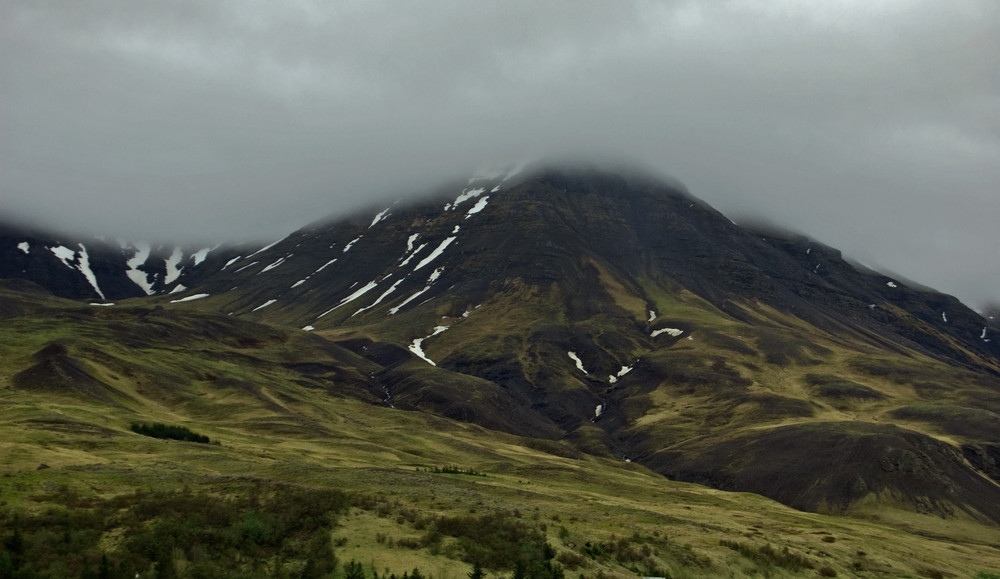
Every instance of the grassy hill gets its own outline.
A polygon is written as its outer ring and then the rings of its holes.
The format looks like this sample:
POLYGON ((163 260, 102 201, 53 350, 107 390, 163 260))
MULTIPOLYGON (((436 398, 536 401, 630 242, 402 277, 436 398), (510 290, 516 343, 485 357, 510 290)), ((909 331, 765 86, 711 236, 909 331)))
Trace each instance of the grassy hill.
MULTIPOLYGON (((841 516, 799 511, 755 494, 726 492, 668 479, 599 445, 605 436, 617 435, 628 452, 676 465, 657 453, 683 441, 704 454, 735 452, 723 462, 736 468, 754 445, 724 446, 755 428, 781 432, 806 422, 869 437, 843 422, 873 424, 894 412, 909 431, 962 442, 969 438, 957 429, 970 398, 992 388, 970 377, 953 393, 934 386, 967 375, 922 356, 862 355, 826 339, 802 336, 803 343, 758 333, 697 303, 673 306, 669 321, 689 334, 658 342, 606 398, 640 387, 601 421, 579 425, 567 438, 519 436, 509 424, 493 429, 420 411, 421 405, 441 410, 426 388, 431 383, 466 392, 465 411, 486 414, 505 401, 492 398, 487 383, 399 352, 380 326, 363 325, 322 335, 243 321, 191 304, 88 306, 7 284, 0 291, 0 499, 0 573, 21 577, 109 576, 340 576, 351 559, 380 574, 419 573, 441 579, 461 579, 479 562, 490 577, 510 576, 519 564, 533 576, 627 577, 641 575, 678 577, 805 576, 994 577, 1000 575, 1000 529, 979 512, 893 505, 893 491, 864 495, 841 516), (136 422, 172 424, 211 438, 212 444, 157 439, 131 431, 136 422), (739 397, 718 384, 720 375, 741 388, 739 397), (900 383, 903 369, 926 378, 900 383), (749 365, 764 369, 746 386, 749 365), (725 365, 712 367, 720 351, 728 352, 725 365), (768 366, 767 355, 792 361, 768 366), (716 432, 711 442, 699 443, 702 432, 716 432), (821 372, 808 361, 824 359, 821 372), (390 407, 396 401, 416 410, 390 407)), ((461 334, 457 325, 439 337, 462 341, 465 364, 493 340, 519 338, 513 326, 461 334)), ((563 351, 553 371, 568 383, 567 390, 594 391, 563 351)), ((427 355, 440 362, 459 353, 443 342, 427 344, 427 355)), ((532 379, 545 378, 544 367, 528 357, 518 362, 532 379)))

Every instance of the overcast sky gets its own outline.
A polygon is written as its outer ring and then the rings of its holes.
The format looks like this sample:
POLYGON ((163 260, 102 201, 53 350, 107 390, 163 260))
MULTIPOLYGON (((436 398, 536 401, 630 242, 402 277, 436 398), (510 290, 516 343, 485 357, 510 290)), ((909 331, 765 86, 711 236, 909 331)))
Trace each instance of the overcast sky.
POLYGON ((758 215, 814 237, 871 266, 893 271, 978 305, 1000 297, 1000 3, 995 0, 705 1, 518 0, 488 1, 290 0, 0 1, 0 211, 58 226, 132 239, 276 239, 326 214, 356 209, 379 197, 397 197, 483 166, 552 155, 625 158, 678 178, 696 195, 731 216, 758 215))

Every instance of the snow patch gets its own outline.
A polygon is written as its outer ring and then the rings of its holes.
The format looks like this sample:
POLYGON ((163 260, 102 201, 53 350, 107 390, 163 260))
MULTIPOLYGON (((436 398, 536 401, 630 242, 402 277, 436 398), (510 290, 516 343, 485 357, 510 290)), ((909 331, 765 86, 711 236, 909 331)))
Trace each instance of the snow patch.
POLYGON ((208 254, 211 250, 211 248, 204 248, 192 254, 189 259, 194 261, 193 265, 197 266, 201 263, 206 259, 208 254))
POLYGON ((400 263, 398 267, 403 267, 409 263, 415 255, 416 255, 428 244, 424 243, 419 246, 411 253, 400 263))
POLYGON ((24 254, 29 254, 30 250, 30 246, 28 242, 22 242, 18 243, 17 248, 21 250, 24 254))
POLYGON ((487 205, 490 196, 485 196, 478 201, 466 214, 465 219, 469 218, 473 215, 482 211, 487 205))
POLYGON ((360 309, 355 312, 351 317, 353 317, 357 315, 373 308, 382 302, 386 297, 392 293, 405 278, 398 280, 372 303, 368 306, 360 309))
POLYGON ((655 338, 660 335, 665 333, 669 335, 674 337, 678 337, 683 334, 683 330, 679 329, 671 328, 662 328, 664 329, 654 330, 650 335, 655 338))
POLYGON ((57 246, 49 248, 52 253, 59 259, 60 259, 65 266, 71 269, 77 269, 72 262, 75 261, 76 252, 73 250, 63 246, 57 246))
POLYGON ((170 294, 180 293, 186 291, 188 288, 182 284, 179 284, 173 288, 169 293, 170 294))
POLYGON ((138 269, 142 265, 146 262, 150 254, 151 250, 150 246, 145 244, 137 244, 135 247, 136 251, 130 259, 126 263, 126 276, 134 283, 138 286, 148 295, 152 295, 154 292, 147 273, 138 269))
POLYGON ((238 261, 242 258, 242 256, 238 256, 229 260, 221 269, 224 270, 229 266, 238 261))
POLYGON ((95 306, 100 306, 104 307, 113 306, 116 304, 114 303, 99 303, 93 302, 88 305, 95 306))
POLYGON ((369 227, 370 230, 373 227, 378 223, 383 220, 387 217, 391 207, 379 213, 374 217, 369 227))
POLYGON ((376 281, 372 281, 345 298, 337 305, 317 317, 321 318, 345 304, 357 299, 378 285, 376 281))
POLYGON ((426 340, 435 336, 445 331, 450 327, 446 326, 436 326, 432 334, 426 337, 414 339, 409 348, 409 350, 419 357, 432 365, 436 366, 436 364, 425 355, 422 348, 422 343, 426 340))
POLYGON ((984 326, 980 338, 984 340, 986 339, 987 333, 987 328, 988 327, 984 326))
POLYGON ((210 294, 204 293, 196 294, 179 299, 175 300, 171 300, 170 304, 171 303, 177 303, 193 301, 205 298, 210 296, 210 294))
POLYGON ((394 315, 400 311, 405 306, 429 290, 433 284, 440 276, 444 268, 438 268, 429 276, 427 284, 423 289, 413 294, 397 306, 394 307, 389 310, 388 315, 394 315))
POLYGON ((307 331, 312 331, 315 329, 314 326, 310 325, 307 325, 303 327, 302 330, 307 331))
POLYGON ((594 418, 598 418, 602 415, 604 411, 604 407, 602 404, 598 404, 595 409, 595 413, 594 418))
POLYGON ((165 262, 166 271, 166 275, 163 281, 164 285, 169 285, 175 281, 180 277, 182 269, 177 266, 181 263, 184 254, 180 248, 175 248, 171 255, 165 262))
POLYGON ((897 284, 892 281, 890 281, 886 283, 887 286, 891 288, 896 288, 898 287, 897 284))
POLYGON ((458 238, 453 236, 452 236, 447 238, 428 256, 418 263, 414 270, 417 271, 441 255, 448 246, 458 238))
POLYGON ((261 274, 276 268, 282 264, 287 258, 291 257, 291 253, 290 255, 280 258, 274 262, 262 269, 257 275, 261 274))
POLYGON ((306 282, 308 278, 304 279, 303 279, 296 282, 291 286, 292 289, 301 285, 306 282))
POLYGON ((246 259, 253 257, 273 247, 284 239, 279 239, 263 247, 250 255, 246 256, 246 259))
POLYGON ((581 360, 574 351, 568 352, 568 357, 575 362, 576 366, 579 370, 585 374, 589 374, 584 368, 583 364, 581 360))
POLYGON ((79 258, 79 265, 78 267, 95 291, 102 299, 106 299, 105 296, 98 285, 97 279, 90 267, 89 262, 89 257, 85 247, 82 243, 78 245, 80 246, 79 258))
POLYGON ((648 315, 649 313, 648 322, 648 323, 652 323, 656 318, 657 316, 657 312, 653 310, 649 310, 648 315))
POLYGON ((470 199, 477 197, 485 192, 485 188, 477 188, 475 189, 467 190, 463 190, 462 194, 459 195, 451 206, 451 209, 457 208, 458 205, 470 199))
POLYGON ((349 242, 343 249, 343 253, 345 253, 351 249, 353 245, 363 237, 363 235, 362 235, 349 242))
POLYGON ((949 322, 948 321, 947 317, 946 312, 942 312, 942 318, 945 323, 949 322))
POLYGON ((330 260, 327 262, 322 266, 315 271, 312 275, 314 275, 322 271, 327 267, 331 265, 337 261, 336 257, 335 259, 330 260))
POLYGON ((407 252, 413 251, 413 246, 415 242, 419 237, 420 233, 414 233, 408 238, 407 243, 407 252))
POLYGON ((264 308, 276 303, 277 299, 270 299, 263 304, 253 309, 252 311, 257 311, 264 308))
POLYGON ((259 261, 254 261, 249 264, 244 266, 237 269, 234 273, 238 273, 251 267, 259 263, 259 261))
POLYGON ((632 367, 623 365, 617 374, 609 376, 609 383, 614 384, 618 381, 618 379, 629 373, 633 369, 632 367))

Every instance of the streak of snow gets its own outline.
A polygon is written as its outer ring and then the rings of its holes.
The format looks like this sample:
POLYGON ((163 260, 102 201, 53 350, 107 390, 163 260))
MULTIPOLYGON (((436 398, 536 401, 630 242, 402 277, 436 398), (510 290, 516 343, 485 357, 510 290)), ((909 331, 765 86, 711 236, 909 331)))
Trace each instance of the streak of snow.
POLYGON ((411 261, 413 257, 419 253, 426 245, 428 244, 424 243, 419 246, 402 261, 398 267, 403 267, 411 261))
POLYGON ((465 310, 461 315, 462 318, 468 318, 471 314, 471 310, 465 310))
POLYGON ((501 185, 496 185, 491 189, 491 193, 495 193, 501 190, 501 185))
POLYGON ((100 303, 92 302, 88 305, 95 306, 100 306, 104 307, 113 306, 116 304, 114 303, 100 303))
POLYGON ((307 325, 303 327, 302 330, 307 331, 312 331, 315 329, 314 326, 310 325, 307 325))
POLYGON ((886 285, 891 288, 896 288, 898 287, 897 284, 892 281, 888 281, 886 285))
POLYGON ((414 269, 415 272, 428 264, 442 254, 445 249, 458 238, 454 236, 451 236, 442 241, 442 243, 427 257, 420 261, 414 269))
POLYGON ((76 252, 73 250, 63 246, 57 246, 55 247, 49 248, 52 253, 63 262, 65 266, 71 269, 76 269, 72 262, 76 259, 76 252))
POLYGON ((187 302, 202 299, 210 296, 210 294, 204 293, 199 293, 201 294, 196 294, 179 299, 175 300, 171 300, 170 304, 171 303, 176 303, 187 302))
POLYGON ((275 241, 263 247, 250 255, 246 256, 246 260, 273 247, 285 238, 275 241))
POLYGON ((374 217, 369 227, 369 229, 381 221, 386 218, 391 208, 391 207, 379 213, 374 217))
POLYGON ((416 239, 418 239, 420 234, 418 233, 414 233, 408 238, 407 243, 407 252, 408 252, 412 251, 414 243, 415 243, 416 239))
POLYGON ((138 269, 142 265, 146 262, 150 254, 151 250, 150 246, 145 244, 138 244, 134 247, 136 251, 133 255, 126 263, 127 268, 126 273, 127 277, 144 291, 146 295, 152 295, 154 292, 147 273, 138 269))
POLYGON ((307 281, 308 277, 307 278, 300 280, 294 283, 291 287, 292 288, 298 287, 307 281))
POLYGON ((576 366, 579 370, 585 374, 589 374, 584 368, 583 364, 581 360, 575 352, 570 351, 568 354, 569 358, 575 362, 576 366))
POLYGON ((277 302, 277 300, 275 299, 270 299, 263 304, 253 309, 252 311, 257 311, 264 308, 269 306, 277 302))
POLYGON ((457 206, 467 200, 477 197, 485 192, 485 188, 475 188, 467 191, 463 190, 462 194, 459 195, 454 202, 451 207, 452 209, 457 208, 457 206))
POLYGON ((414 339, 409 348, 409 350, 419 357, 432 365, 436 366, 436 364, 425 355, 422 348, 422 343, 426 340, 439 334, 447 330, 449 326, 436 326, 433 333, 427 337, 414 339))
POLYGON ((985 340, 987 335, 987 328, 988 327, 984 326, 980 338, 985 340))
POLYGON ((237 269, 234 273, 237 273, 249 268, 259 263, 259 261, 254 261, 249 264, 244 266, 237 269))
POLYGON ((387 315, 394 315, 409 303, 428 291, 436 280, 439 278, 444 268, 438 268, 429 276, 427 284, 423 289, 416 292, 397 306, 390 309, 387 315))
POLYGON ((192 254, 189 259, 193 260, 193 265, 196 266, 203 262, 207 257, 208 254, 211 250, 211 248, 204 248, 192 254))
POLYGON ((262 269, 257 275, 261 274, 274 269, 279 266, 289 257, 292 255, 288 255, 279 259, 267 266, 262 269))
POLYGON ((604 409, 603 405, 599 404, 598 404, 595 409, 595 414, 594 418, 598 418, 603 414, 604 410, 604 409))
POLYGON ((657 316, 657 312, 653 310, 649 310, 649 314, 648 323, 652 323, 656 318, 657 316))
POLYGON ((80 249, 79 256, 79 269, 96 292, 102 299, 106 299, 104 294, 99 287, 96 276, 91 269, 89 263, 89 256, 83 243, 79 244, 80 249))
POLYGON ((485 196, 478 201, 466 214, 465 218, 467 219, 473 215, 482 211, 487 205, 490 196, 485 196))
POLYGON ((949 322, 948 321, 947 317, 946 312, 942 312, 942 318, 945 323, 949 322))
POLYGON ((632 367, 623 365, 617 374, 609 376, 609 383, 613 384, 617 382, 619 378, 620 378, 629 373, 633 369, 632 367))
POLYGON ((183 251, 179 248, 175 248, 171 255, 165 262, 166 271, 166 275, 163 281, 164 285, 169 285, 178 279, 183 268, 178 267, 183 257, 183 251))
POLYGON ((26 254, 29 254, 30 250, 30 246, 28 242, 20 242, 17 246, 20 250, 26 254))
POLYGON ((809 248, 806 251, 806 253, 808 256, 811 252, 811 248, 809 248))
POLYGON ((363 235, 362 235, 349 242, 343 249, 343 253, 345 253, 350 250, 353 245, 363 237, 363 235))
POLYGON ((373 308, 382 302, 386 297, 392 293, 405 278, 398 280, 372 303, 368 306, 360 309, 355 312, 351 317, 353 317, 368 310, 373 308))
POLYGON ((221 269, 223 270, 237 261, 239 261, 242 257, 243 256, 238 256, 229 260, 221 269))
POLYGON ((182 284, 179 284, 173 288, 169 293, 170 294, 180 293, 186 291, 188 288, 182 284))
POLYGON ((331 265, 337 261, 336 257, 335 259, 330 260, 316 270, 312 275, 314 275, 322 271, 327 267, 331 265))
POLYGON ((357 299, 378 285, 376 281, 372 281, 345 298, 337 305, 317 317, 321 318, 343 305, 357 299))
POLYGON ((670 335, 674 337, 677 337, 683 334, 683 330, 679 329, 671 328, 662 328, 664 329, 655 330, 651 333, 651 337, 656 337, 660 335, 665 333, 670 335))

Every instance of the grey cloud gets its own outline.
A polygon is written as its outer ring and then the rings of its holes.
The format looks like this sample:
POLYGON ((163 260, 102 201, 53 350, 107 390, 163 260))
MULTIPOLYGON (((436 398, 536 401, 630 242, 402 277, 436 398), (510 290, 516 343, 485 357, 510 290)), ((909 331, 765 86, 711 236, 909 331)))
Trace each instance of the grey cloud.
POLYGON ((729 214, 757 214, 809 234, 863 261, 892 270, 975 303, 1000 298, 1000 242, 995 221, 1000 211, 1000 77, 992 60, 1000 51, 1000 5, 989 0, 949 3, 897 0, 808 3, 731 1, 422 2, 352 1, 87 2, 75 3, 0 0, 0 193, 3 207, 64 226, 128 237, 241 239, 278 237, 321 215, 364 207, 376 199, 412 192, 485 163, 571 154, 630 159, 674 175, 696 194, 729 214))

